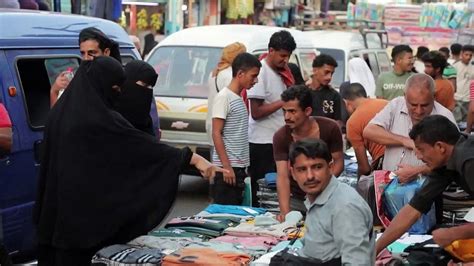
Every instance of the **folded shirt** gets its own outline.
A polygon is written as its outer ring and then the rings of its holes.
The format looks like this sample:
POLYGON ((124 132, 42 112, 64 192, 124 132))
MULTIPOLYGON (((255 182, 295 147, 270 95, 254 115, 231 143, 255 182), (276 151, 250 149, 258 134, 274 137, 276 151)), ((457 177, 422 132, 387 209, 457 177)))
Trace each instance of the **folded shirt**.
POLYGON ((232 214, 224 213, 210 213, 206 211, 202 211, 195 215, 197 216, 210 219, 217 218, 229 219, 231 218, 240 219, 240 221, 248 219, 251 219, 255 216, 249 215, 245 216, 232 214))
POLYGON ((209 237, 198 233, 193 233, 177 228, 171 228, 169 229, 164 228, 160 229, 157 229, 152 231, 147 234, 150 235, 158 237, 173 237, 192 238, 197 238, 205 240, 209 239, 209 237))
POLYGON ((247 265, 250 261, 250 256, 243 254, 239 253, 227 252, 219 252, 214 250, 210 248, 186 248, 175 252, 163 258, 162 266, 185 265, 203 266, 206 265, 247 265))
POLYGON ((113 245, 108 247, 107 247, 100 250, 94 255, 91 262, 103 265, 136 265, 159 265, 162 263, 162 259, 165 255, 160 249, 148 248, 139 248, 128 245, 113 245))
POLYGON ((169 254, 175 251, 183 248, 190 244, 198 242, 202 242, 203 239, 199 238, 185 237, 158 237, 150 235, 143 235, 145 236, 140 236, 129 242, 128 245, 160 249, 162 250, 164 254, 169 254))
POLYGON ((228 235, 239 236, 271 236, 275 237, 280 240, 286 240, 289 234, 296 231, 296 225, 285 222, 283 223, 277 224, 269 226, 255 226, 254 224, 244 223, 240 224, 235 227, 230 227, 225 230, 224 229, 224 233, 228 235))
POLYGON ((212 236, 219 236, 226 228, 238 225, 239 221, 236 222, 234 219, 212 219, 200 217, 193 216, 191 217, 187 217, 173 218, 166 224, 165 228, 178 228, 185 231, 197 233, 212 236))
POLYGON ((276 183, 277 175, 276 173, 267 173, 264 178, 266 186, 271 187, 276 187, 276 183))
POLYGON ((250 236, 252 237, 244 236, 237 236, 225 235, 210 240, 209 242, 223 242, 228 243, 239 244, 247 248, 252 248, 256 247, 259 249, 265 249, 267 250, 278 243, 279 241, 276 237, 270 236, 250 236))
POLYGON ((204 211, 211 213, 222 213, 239 215, 246 216, 251 215, 249 216, 254 216, 265 213, 266 211, 265 209, 245 206, 232 205, 210 204, 204 211))
MULTIPOLYGON (((254 251, 258 251, 258 249, 248 249, 242 245, 234 243, 211 241, 213 242, 203 242, 190 244, 190 245, 185 248, 210 248, 218 252, 234 253, 241 254, 255 255, 254 251)), ((260 255, 264 254, 268 249, 264 250, 263 249, 260 255)))

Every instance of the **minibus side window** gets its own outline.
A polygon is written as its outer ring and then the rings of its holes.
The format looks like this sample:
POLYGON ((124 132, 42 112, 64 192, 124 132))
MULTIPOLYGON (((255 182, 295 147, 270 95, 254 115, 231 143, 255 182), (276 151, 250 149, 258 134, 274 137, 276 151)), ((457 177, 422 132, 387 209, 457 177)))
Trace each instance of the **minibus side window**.
POLYGON ((24 97, 26 110, 29 124, 32 129, 42 129, 46 123, 50 107, 50 89, 58 74, 70 68, 75 71, 79 65, 79 58, 72 57, 68 58, 22 58, 17 60, 17 68, 24 97))

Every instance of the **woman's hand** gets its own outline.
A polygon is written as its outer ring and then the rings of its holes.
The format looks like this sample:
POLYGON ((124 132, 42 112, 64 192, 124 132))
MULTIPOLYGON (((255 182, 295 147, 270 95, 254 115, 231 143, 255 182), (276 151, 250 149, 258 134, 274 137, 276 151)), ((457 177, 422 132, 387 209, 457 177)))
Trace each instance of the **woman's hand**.
POLYGON ((195 153, 193 153, 191 160, 191 165, 194 165, 200 172, 202 176, 206 179, 211 179, 215 177, 216 172, 227 173, 229 173, 229 171, 217 166, 212 164, 204 158, 201 156, 195 153))

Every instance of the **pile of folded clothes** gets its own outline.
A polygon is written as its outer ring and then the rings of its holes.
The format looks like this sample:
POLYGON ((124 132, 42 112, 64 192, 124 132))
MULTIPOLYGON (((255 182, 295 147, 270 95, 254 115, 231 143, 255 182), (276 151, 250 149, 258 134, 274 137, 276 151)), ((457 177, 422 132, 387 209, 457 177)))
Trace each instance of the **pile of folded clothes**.
MULTIPOLYGON (((162 228, 151 231, 148 235, 140 236, 126 244, 109 246, 96 253, 92 261, 93 265, 222 265, 268 265, 271 257, 288 245, 290 239, 296 239, 303 236, 302 223, 303 215, 298 212, 291 212, 286 215, 285 222, 281 223, 276 219, 275 215, 262 208, 240 206, 211 204, 205 209, 194 216, 173 218, 162 228), (260 262, 253 263, 260 258, 260 262)), ((301 242, 295 242, 292 247, 296 249, 301 248, 301 242)))
POLYGON ((453 183, 443 192, 443 224, 455 225, 464 223, 464 218, 467 213, 474 205, 474 198, 464 191, 457 185, 453 183))
POLYGON ((279 213, 279 205, 277 192, 276 183, 277 173, 267 173, 264 178, 257 181, 258 185, 257 196, 260 207, 265 208, 268 212, 279 213))
POLYGON ((354 188, 358 187, 357 186, 357 176, 358 166, 357 161, 355 157, 355 155, 350 152, 352 150, 347 150, 349 151, 344 154, 344 170, 342 174, 338 177, 338 180, 349 185, 354 188))

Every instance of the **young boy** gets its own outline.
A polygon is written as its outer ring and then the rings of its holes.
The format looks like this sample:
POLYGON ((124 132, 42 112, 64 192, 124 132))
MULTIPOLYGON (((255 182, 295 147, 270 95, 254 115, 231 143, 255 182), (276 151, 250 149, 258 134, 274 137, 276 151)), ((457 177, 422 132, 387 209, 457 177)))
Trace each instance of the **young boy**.
POLYGON ((232 64, 232 80, 229 86, 222 89, 216 96, 213 103, 212 120, 212 135, 214 146, 212 159, 213 163, 228 170, 230 173, 216 174, 213 187, 213 199, 215 204, 241 205, 244 186, 244 178, 247 176, 246 169, 249 165, 248 122, 248 114, 244 103, 240 95, 242 90, 251 88, 257 81, 257 77, 259 73, 261 65, 260 61, 254 56, 248 53, 242 53, 236 57, 232 64))

